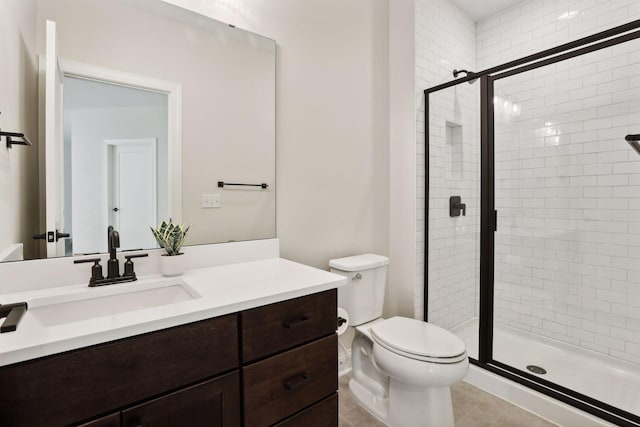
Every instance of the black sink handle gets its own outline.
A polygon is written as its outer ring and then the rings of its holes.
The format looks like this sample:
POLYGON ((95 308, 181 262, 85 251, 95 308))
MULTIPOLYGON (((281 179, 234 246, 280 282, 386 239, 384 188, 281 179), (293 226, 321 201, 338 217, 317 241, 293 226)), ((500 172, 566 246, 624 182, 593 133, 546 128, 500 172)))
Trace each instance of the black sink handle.
POLYGON ((148 254, 148 253, 139 253, 141 254, 125 255, 125 259, 130 260, 128 259, 141 258, 150 256, 148 254))
POLYGON ((28 304, 25 302, 18 303, 14 303, 10 304, 0 305, 0 318, 7 317, 0 327, 0 333, 4 333, 9 332, 16 331, 18 324, 26 312, 28 308, 28 304))
POLYGON ((138 253, 140 254, 125 255, 126 261, 124 264, 124 272, 123 277, 130 278, 133 280, 137 280, 136 274, 134 270, 134 265, 132 259, 148 257, 148 253, 138 253))

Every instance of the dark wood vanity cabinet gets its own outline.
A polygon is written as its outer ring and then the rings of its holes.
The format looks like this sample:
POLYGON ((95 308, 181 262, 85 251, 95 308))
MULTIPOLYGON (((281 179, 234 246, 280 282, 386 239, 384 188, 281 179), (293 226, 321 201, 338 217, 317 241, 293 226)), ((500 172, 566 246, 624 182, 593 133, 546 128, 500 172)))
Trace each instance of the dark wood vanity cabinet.
POLYGON ((337 337, 335 333, 337 298, 335 289, 250 310, 149 333, 0 368, 0 426, 49 426, 78 425, 95 427, 174 426, 299 426, 337 426, 337 337))

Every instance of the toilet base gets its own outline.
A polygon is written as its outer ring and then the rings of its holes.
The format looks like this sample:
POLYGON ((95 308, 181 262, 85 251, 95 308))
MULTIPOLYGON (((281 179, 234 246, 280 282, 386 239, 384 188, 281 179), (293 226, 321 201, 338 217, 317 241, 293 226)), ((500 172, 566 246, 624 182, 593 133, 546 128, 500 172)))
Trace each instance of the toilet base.
POLYGON ((417 388, 391 379, 389 389, 389 398, 383 398, 375 394, 356 380, 352 378, 349 382, 349 389, 354 400, 370 413, 382 422, 391 427, 455 427, 450 387, 417 388))
POLYGON ((349 390, 352 396, 357 403, 382 422, 386 424, 388 409, 388 399, 376 395, 356 380, 352 378, 349 382, 349 390))
POLYGON ((391 379, 389 389, 389 408, 386 423, 392 427, 454 427, 454 420, 450 387, 417 387, 391 379))

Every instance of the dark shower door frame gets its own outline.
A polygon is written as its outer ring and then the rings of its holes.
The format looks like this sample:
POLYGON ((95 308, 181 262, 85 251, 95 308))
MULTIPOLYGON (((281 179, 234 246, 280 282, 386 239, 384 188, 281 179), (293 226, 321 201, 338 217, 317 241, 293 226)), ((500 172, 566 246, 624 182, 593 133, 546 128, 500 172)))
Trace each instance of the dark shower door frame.
POLYGON ((550 49, 439 85, 425 90, 425 234, 424 251, 425 255, 424 272, 424 320, 428 321, 428 296, 429 192, 429 94, 479 78, 480 82, 481 153, 480 164, 481 171, 480 194, 480 282, 479 305, 479 338, 478 359, 469 358, 471 363, 527 387, 620 426, 640 426, 640 416, 633 414, 501 362, 493 359, 494 278, 495 233, 497 229, 497 217, 498 213, 495 209, 494 108, 493 102, 495 81, 501 79, 629 41, 640 38, 640 25, 640 19, 632 22, 550 49))

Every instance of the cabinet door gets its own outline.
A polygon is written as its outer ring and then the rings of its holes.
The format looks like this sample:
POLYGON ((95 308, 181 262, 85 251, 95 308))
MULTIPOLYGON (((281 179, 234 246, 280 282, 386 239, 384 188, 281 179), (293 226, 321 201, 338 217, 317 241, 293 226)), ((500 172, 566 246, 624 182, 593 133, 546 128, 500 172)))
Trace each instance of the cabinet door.
POLYGON ((165 427, 183 426, 198 427, 235 427, 240 425, 240 400, 239 375, 237 371, 221 377, 192 386, 123 411, 122 416, 122 427, 165 427))
POLYGON ((80 425, 77 427, 120 427, 120 412, 116 412, 118 413, 111 414, 88 422, 80 425))
POLYGON ((136 336, 0 368, 0 427, 67 425, 76 423, 169 392, 237 368, 239 364, 237 315, 232 314, 136 336))

